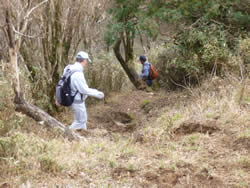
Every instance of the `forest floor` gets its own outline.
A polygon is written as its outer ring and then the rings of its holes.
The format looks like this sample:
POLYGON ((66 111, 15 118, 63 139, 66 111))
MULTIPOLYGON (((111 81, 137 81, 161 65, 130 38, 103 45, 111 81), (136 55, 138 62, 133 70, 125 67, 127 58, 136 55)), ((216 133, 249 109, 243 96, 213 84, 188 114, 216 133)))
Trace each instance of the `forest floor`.
MULTIPOLYGON (((209 188, 237 187, 242 188, 250 187, 250 84, 248 83, 244 89, 238 84, 225 79, 214 78, 198 88, 187 88, 181 91, 169 92, 163 90, 150 92, 138 91, 129 91, 121 93, 113 93, 103 101, 88 107, 88 130, 77 132, 86 138, 81 141, 70 141, 64 138, 58 132, 36 126, 36 122, 19 114, 15 116, 22 120, 22 129, 16 128, 8 133, 11 140, 18 140, 15 148, 18 148, 18 152, 13 154, 13 162, 9 162, 8 171, 0 173, 0 188, 9 187, 134 187, 140 187, 209 188)), ((71 124, 73 117, 72 111, 68 110, 57 115, 57 118, 66 124, 71 124)))

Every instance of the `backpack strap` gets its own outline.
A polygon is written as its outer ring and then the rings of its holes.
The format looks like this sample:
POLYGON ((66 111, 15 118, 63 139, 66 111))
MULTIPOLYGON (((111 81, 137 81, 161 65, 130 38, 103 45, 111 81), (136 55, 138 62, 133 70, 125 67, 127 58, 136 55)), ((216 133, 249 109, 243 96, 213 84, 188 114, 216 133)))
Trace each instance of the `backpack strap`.
MULTIPOLYGON (((71 76, 76 72, 80 72, 82 71, 75 70, 73 72, 72 70, 70 76, 71 76)), ((83 95, 84 94, 80 93, 81 97, 81 101, 83 101, 83 95)), ((74 96, 72 97, 75 97, 79 91, 77 90, 74 96)), ((69 67, 66 71, 70 70, 70 69, 69 67)))
POLYGON ((151 75, 150 77, 151 69, 151 63, 147 62, 149 63, 149 69, 148 80, 152 80, 151 75))

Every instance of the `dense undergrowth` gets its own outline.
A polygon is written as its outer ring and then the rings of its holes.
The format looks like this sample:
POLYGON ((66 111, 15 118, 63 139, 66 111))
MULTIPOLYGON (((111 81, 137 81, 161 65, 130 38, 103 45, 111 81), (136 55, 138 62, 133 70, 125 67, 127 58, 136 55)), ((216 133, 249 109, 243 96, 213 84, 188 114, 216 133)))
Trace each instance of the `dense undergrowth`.
MULTIPOLYGON (((203 187, 246 187, 250 186, 249 171, 250 166, 249 155, 249 129, 250 124, 249 113, 250 97, 249 78, 243 92, 241 82, 236 79, 215 77, 204 82, 197 88, 190 87, 180 91, 168 92, 161 90, 153 94, 141 91, 124 91, 124 93, 111 93, 104 105, 100 103, 88 108, 89 114, 89 130, 83 133, 86 139, 82 141, 70 141, 66 139, 56 131, 43 127, 42 122, 36 122, 22 114, 15 112, 10 89, 6 83, 1 85, 5 92, 1 93, 0 126, 0 185, 5 185, 11 187, 25 186, 46 187, 101 187, 142 187, 163 186, 174 187, 180 185, 203 187), (126 123, 129 116, 132 122, 126 123), (238 97, 243 95, 240 102, 238 97)), ((66 124, 70 124, 73 118, 72 114, 66 111, 56 117, 66 124)))
MULTIPOLYGON (((146 27, 144 32, 150 32, 155 42, 150 44, 152 48, 146 54, 150 61, 159 70, 159 78, 155 81, 157 89, 152 92, 135 91, 115 57, 111 53, 101 52, 94 57, 93 63, 88 65, 84 71, 89 86, 104 91, 106 99, 97 103, 95 99, 88 99, 89 120, 88 124, 89 130, 85 132, 80 132, 86 139, 79 141, 69 141, 56 131, 44 127, 43 122, 36 122, 24 115, 15 111, 13 99, 14 93, 9 84, 5 81, 8 77, 8 64, 1 60, 0 95, 0 186, 15 187, 21 186, 26 187, 154 187, 222 187, 245 188, 250 186, 249 172, 250 168, 249 154, 250 142, 250 93, 249 72, 250 68, 249 11, 247 0, 233 2, 228 0, 218 1, 197 0, 187 1, 152 1, 145 14, 138 13, 145 16, 143 22, 137 22, 133 19, 125 25, 132 30, 133 23, 142 23, 141 28, 151 19, 175 28, 173 32, 163 38, 163 42, 157 38, 157 32, 146 27)), ((73 115, 69 108, 57 113, 53 107, 52 100, 47 92, 52 86, 43 69, 37 65, 33 65, 34 77, 30 80, 30 72, 25 64, 20 64, 20 76, 22 90, 27 101, 53 113, 57 119, 68 125, 72 122, 73 115)), ((113 23, 111 35, 123 28, 121 23, 113 23)), ((134 59, 137 72, 141 68, 138 60, 134 59)), ((144 1, 137 1, 138 5, 144 1)), ((126 10, 133 7, 128 6, 126 10)))

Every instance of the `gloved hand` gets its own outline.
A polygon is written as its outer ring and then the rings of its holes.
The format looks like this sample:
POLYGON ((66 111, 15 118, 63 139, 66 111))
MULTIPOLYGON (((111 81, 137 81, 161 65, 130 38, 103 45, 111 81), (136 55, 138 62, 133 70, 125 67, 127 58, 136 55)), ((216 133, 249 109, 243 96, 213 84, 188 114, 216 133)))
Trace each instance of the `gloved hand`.
POLYGON ((95 96, 99 99, 103 99, 104 97, 104 93, 102 92, 97 92, 99 93, 95 96))

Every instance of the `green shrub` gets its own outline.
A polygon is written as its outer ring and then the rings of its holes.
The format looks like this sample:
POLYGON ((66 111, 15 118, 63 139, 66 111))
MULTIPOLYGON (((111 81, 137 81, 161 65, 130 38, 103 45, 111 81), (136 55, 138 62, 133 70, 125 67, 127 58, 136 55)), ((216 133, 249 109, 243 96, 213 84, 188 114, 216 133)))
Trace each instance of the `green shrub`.
MULTIPOLYGON (((239 62, 233 62, 233 57, 237 55, 237 51, 234 49, 238 47, 238 38, 231 38, 230 34, 219 25, 212 24, 203 28, 193 28, 186 32, 179 34, 176 38, 161 46, 156 53, 152 55, 152 63, 155 63, 159 73, 159 84, 164 87, 168 87, 172 89, 182 85, 186 87, 197 84, 205 78, 209 76, 218 76, 223 77, 226 73, 226 71, 233 71, 238 73, 240 68, 239 66, 239 62)), ((248 61, 249 51, 245 44, 244 39, 241 43, 242 48, 240 57, 245 58, 244 62, 248 61)))
POLYGON ((17 157, 17 147, 16 143, 13 138, 14 137, 1 137, 0 140, 0 163, 3 162, 4 162, 4 158, 17 157))
POLYGON ((180 50, 181 56, 180 60, 183 61, 180 66, 187 72, 192 75, 197 74, 201 76, 205 75, 207 73, 211 73, 215 70, 217 75, 223 75, 222 68, 223 64, 227 63, 228 58, 230 54, 230 50, 228 46, 230 38, 227 32, 221 25, 211 24, 211 25, 198 28, 193 28, 179 36, 176 42, 178 42, 178 47, 180 50))
POLYGON ((161 86, 175 88, 178 86, 190 86, 199 83, 200 81, 208 76, 214 76, 214 75, 223 77, 227 71, 239 72, 239 62, 236 62, 232 57, 236 56, 243 60, 244 64, 248 64, 249 60, 249 33, 250 23, 249 25, 250 15, 249 2, 246 0, 235 0, 237 1, 225 0, 220 1, 214 0, 197 0, 187 1, 179 0, 175 1, 170 0, 165 3, 154 13, 155 17, 160 18, 164 22, 170 23, 175 26, 175 33, 170 36, 172 39, 165 43, 164 49, 157 53, 158 56, 153 58, 152 63, 156 63, 159 71, 159 82, 161 86), (238 52, 237 48, 240 48, 240 52, 238 52))
POLYGON ((40 157, 39 161, 41 170, 45 172, 54 173, 54 174, 59 172, 63 170, 63 167, 57 163, 57 161, 51 157, 47 155, 42 155, 44 156, 40 157))

